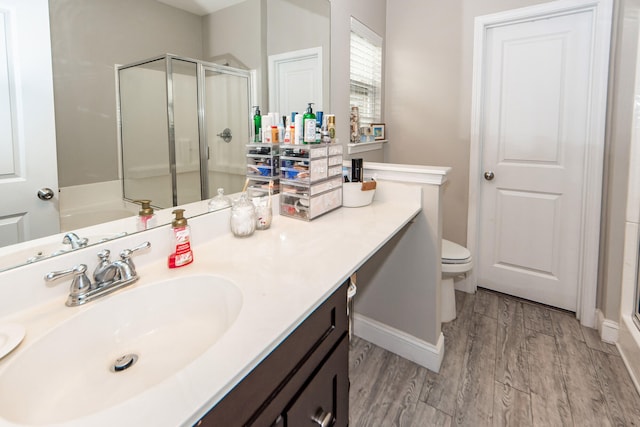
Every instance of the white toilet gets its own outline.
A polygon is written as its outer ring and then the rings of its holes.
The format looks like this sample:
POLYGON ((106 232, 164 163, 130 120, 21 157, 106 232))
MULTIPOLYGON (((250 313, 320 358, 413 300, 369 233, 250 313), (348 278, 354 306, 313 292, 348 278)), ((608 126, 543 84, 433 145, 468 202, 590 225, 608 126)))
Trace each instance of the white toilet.
POLYGON ((454 320, 456 317, 455 294, 454 289, 454 278, 464 274, 471 270, 473 266, 470 251, 466 248, 453 242, 443 239, 442 242, 442 269, 441 292, 441 322, 448 322, 454 320))

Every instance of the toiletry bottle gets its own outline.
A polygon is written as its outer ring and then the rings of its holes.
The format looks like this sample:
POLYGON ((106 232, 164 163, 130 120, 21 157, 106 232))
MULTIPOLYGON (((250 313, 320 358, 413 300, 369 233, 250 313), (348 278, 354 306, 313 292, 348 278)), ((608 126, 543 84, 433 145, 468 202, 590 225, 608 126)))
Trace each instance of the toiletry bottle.
POLYGON ((293 145, 294 144, 302 144, 303 142, 303 116, 299 114, 295 115, 294 123, 295 132, 294 130, 295 138, 292 138, 293 145))
POLYGON ((263 115, 261 120, 262 130, 262 138, 261 142, 266 144, 268 143, 272 143, 271 136, 271 126, 273 125, 272 120, 272 118, 270 114, 266 114, 268 115, 263 115))
POLYGON ((331 143, 335 143, 336 128, 335 127, 335 116, 336 115, 330 114, 326 116, 327 118, 327 126, 331 143))
POLYGON ((278 140, 281 144, 284 140, 284 137, 286 125, 286 116, 284 116, 283 115, 282 120, 279 124, 278 122, 278 140))
POLYGON ((285 127, 284 137, 283 140, 284 144, 291 144, 291 130, 294 127, 291 127, 291 129, 289 127, 285 127))
POLYGON ((314 142, 318 143, 323 142, 322 139, 322 134, 323 116, 323 112, 321 111, 316 111, 315 116, 316 114, 316 141, 314 142))
POLYGON ((138 203, 142 206, 138 214, 137 221, 136 225, 137 231, 143 231, 156 226, 156 217, 154 213, 154 209, 150 206, 151 202, 150 200, 137 200, 133 203, 138 203))
POLYGON ((352 168, 351 172, 352 172, 351 182, 363 182, 363 159, 361 158, 353 158, 352 161, 352 168))
POLYGON ((190 245, 190 227, 183 215, 185 209, 177 209, 172 212, 176 216, 172 222, 172 239, 171 248, 175 251, 168 257, 168 264, 169 268, 178 268, 189 264, 193 262, 193 254, 190 245))
POLYGON ((316 142, 316 118, 313 112, 312 107, 313 103, 308 103, 308 107, 303 117, 303 131, 304 133, 303 140, 305 144, 314 143, 316 142))
POLYGON ((258 143, 262 142, 262 118, 259 106, 255 106, 255 113, 253 117, 254 125, 254 142, 258 143))
POLYGON ((320 130, 321 140, 321 142, 327 144, 331 143, 331 140, 328 127, 327 116, 325 116, 320 130))

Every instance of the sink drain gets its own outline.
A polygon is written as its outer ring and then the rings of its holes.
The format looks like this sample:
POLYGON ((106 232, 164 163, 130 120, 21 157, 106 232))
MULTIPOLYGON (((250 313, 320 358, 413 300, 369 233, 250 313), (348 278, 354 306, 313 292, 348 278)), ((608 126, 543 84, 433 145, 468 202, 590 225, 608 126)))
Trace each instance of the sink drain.
POLYGON ((119 372, 127 369, 134 365, 137 361, 139 357, 135 354, 131 353, 130 354, 126 354, 116 359, 114 363, 110 369, 114 372, 119 372))

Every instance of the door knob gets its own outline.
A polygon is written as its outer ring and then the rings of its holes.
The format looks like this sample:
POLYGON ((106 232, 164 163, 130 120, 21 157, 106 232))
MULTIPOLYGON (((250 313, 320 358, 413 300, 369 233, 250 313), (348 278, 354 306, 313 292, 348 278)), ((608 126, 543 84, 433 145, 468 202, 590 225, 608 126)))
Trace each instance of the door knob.
POLYGON ((487 171, 485 172, 484 173, 484 178, 489 181, 493 180, 495 176, 493 171, 487 171))
POLYGON ((44 188, 40 189, 37 193, 38 198, 45 201, 52 199, 54 197, 54 193, 52 189, 48 188, 44 188))

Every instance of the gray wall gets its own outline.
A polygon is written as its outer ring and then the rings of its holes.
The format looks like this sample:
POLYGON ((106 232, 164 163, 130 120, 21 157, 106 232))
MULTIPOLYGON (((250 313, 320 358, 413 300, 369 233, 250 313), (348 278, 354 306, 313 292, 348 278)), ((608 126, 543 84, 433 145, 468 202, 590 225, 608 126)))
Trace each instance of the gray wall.
MULTIPOLYGON (((468 197, 472 65, 474 17, 541 3, 546 0, 451 0, 447 1, 431 0, 418 1, 402 0, 387 0, 385 120, 390 141, 386 161, 397 163, 425 164, 453 167, 448 186, 444 192, 444 224, 443 237, 466 245, 468 197)), ((619 308, 626 190, 638 27, 639 0, 620 0, 615 2, 618 12, 614 28, 610 82, 608 129, 605 166, 604 198, 598 294, 598 306, 608 319, 618 320, 619 308)))
POLYGON ((471 91, 474 17, 544 2, 544 0, 424 0, 420 1, 402 0, 387 0, 385 117, 390 141, 387 151, 387 162, 419 164, 453 167, 449 182, 444 192, 444 237, 461 244, 466 244, 471 105, 471 91))
POLYGON ((601 235, 599 271, 598 305, 606 318, 618 321, 620 306, 623 258, 624 234, 630 151, 636 70, 636 62, 640 24, 640 0, 620 0, 615 3, 612 54, 610 69, 607 136, 605 158, 605 173, 601 235))
POLYGON ((197 58, 202 57, 202 21, 200 17, 165 5, 153 0, 94 0, 50 0, 51 33, 52 47, 59 186, 63 187, 118 179, 117 140, 114 64, 125 64, 164 53, 168 53, 197 58))

